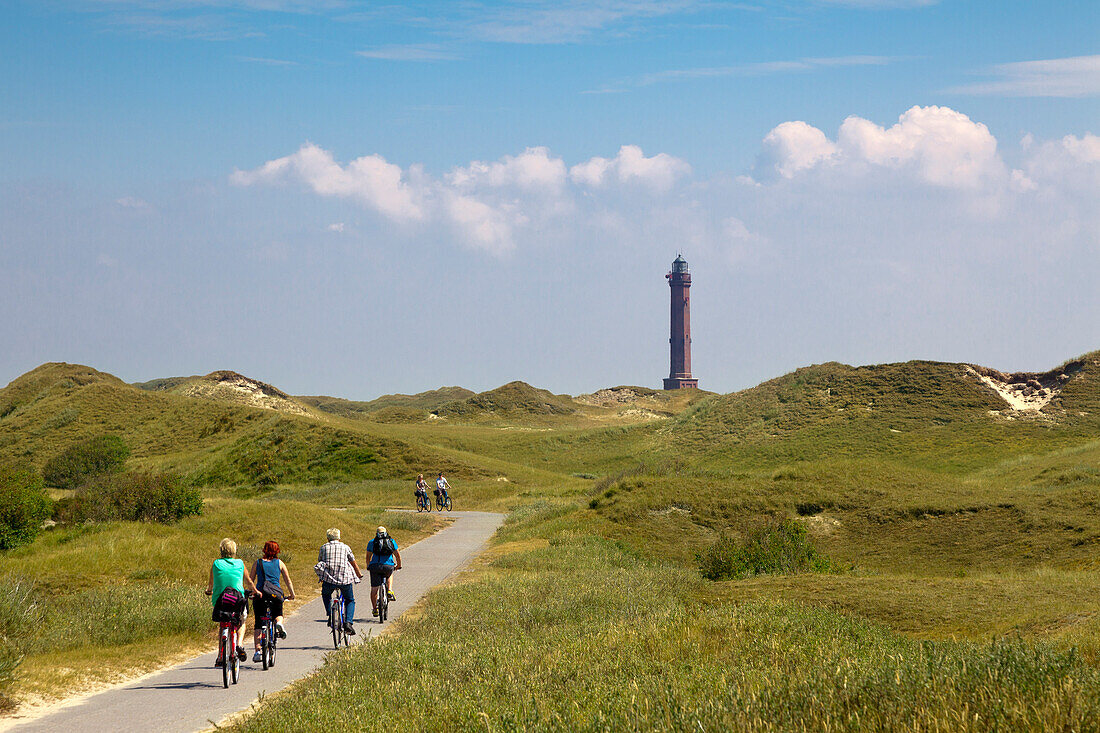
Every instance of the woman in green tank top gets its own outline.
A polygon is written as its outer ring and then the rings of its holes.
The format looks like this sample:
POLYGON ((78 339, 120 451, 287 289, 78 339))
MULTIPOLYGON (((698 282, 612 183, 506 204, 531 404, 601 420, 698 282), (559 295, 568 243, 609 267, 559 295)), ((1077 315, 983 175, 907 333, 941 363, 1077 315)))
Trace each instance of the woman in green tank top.
MULTIPOLYGON (((256 594, 257 589, 242 560, 235 558, 237 546, 233 540, 226 538, 220 542, 220 558, 214 561, 209 574, 206 594, 211 596, 212 604, 216 605, 223 592, 228 589, 235 589, 243 599, 246 588, 256 594)), ((243 661, 247 658, 243 647, 245 632, 243 621, 238 631, 237 648, 238 657, 243 661)), ((245 604, 243 617, 247 615, 247 604, 245 604)))

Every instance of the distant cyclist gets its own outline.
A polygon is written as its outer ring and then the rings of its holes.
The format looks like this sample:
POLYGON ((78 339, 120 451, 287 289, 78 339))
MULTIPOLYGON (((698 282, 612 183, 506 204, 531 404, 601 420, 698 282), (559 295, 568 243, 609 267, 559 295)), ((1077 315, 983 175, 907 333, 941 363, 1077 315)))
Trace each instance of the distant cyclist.
POLYGON ((434 493, 437 498, 445 499, 449 497, 448 491, 450 487, 442 472, 440 472, 436 480, 436 488, 434 493))
POLYGON ((427 489, 428 491, 428 484, 424 478, 423 474, 418 474, 416 482, 415 496, 417 501, 418 507, 422 498, 426 503, 428 499, 427 489))
POLYGON ((254 596, 255 628, 254 634, 255 650, 253 662, 262 662, 261 638, 263 629, 260 620, 264 618, 271 618, 275 620, 276 637, 286 639, 286 633, 282 623, 283 619, 283 600, 293 600, 295 596, 293 585, 289 577, 287 567, 278 557, 280 550, 277 542, 270 540, 263 545, 263 557, 256 560, 252 573, 259 592, 254 596))
MULTIPOLYGON (((206 594, 211 596, 217 621, 217 609, 221 608, 239 615, 241 620, 236 641, 236 653, 241 661, 245 661, 247 656, 243 647, 245 631, 244 621, 247 616, 247 602, 245 596, 245 587, 255 593, 257 589, 246 568, 243 561, 235 557, 237 546, 235 542, 229 538, 224 538, 219 545, 220 558, 214 561, 209 572, 206 594)), ((223 666, 226 660, 218 658, 214 666, 223 666)))
POLYGON ((357 564, 351 548, 340 541, 341 533, 338 528, 331 528, 326 531, 327 541, 320 549, 315 569, 322 583, 322 597, 327 618, 331 618, 330 611, 332 593, 339 587, 345 604, 345 621, 344 630, 349 636, 356 633, 353 625, 355 605, 353 583, 362 578, 363 574, 357 564))
POLYGON ((378 617, 378 595, 385 584, 388 599, 392 601, 396 599, 393 590, 393 572, 402 568, 401 559, 396 541, 388 535, 387 529, 383 526, 379 526, 374 539, 368 543, 367 549, 371 554, 368 567, 371 579, 371 598, 373 615, 378 617))

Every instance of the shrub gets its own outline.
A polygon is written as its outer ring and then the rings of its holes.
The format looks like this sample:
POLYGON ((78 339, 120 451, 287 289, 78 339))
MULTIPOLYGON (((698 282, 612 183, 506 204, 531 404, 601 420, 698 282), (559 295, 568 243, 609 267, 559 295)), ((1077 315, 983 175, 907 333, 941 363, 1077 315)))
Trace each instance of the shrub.
POLYGON ((147 521, 170 523, 187 516, 201 514, 203 499, 197 488, 183 484, 176 475, 144 471, 100 476, 79 488, 63 519, 73 522, 94 521, 147 521))
POLYGON ((32 541, 41 530, 43 521, 50 517, 52 509, 49 497, 45 494, 42 477, 32 468, 0 467, 0 549, 10 549, 32 541))
POLYGON ((59 454, 48 460, 43 467, 43 474, 47 485, 62 489, 75 489, 95 476, 120 471, 131 451, 122 439, 116 436, 99 436, 71 446, 59 454))
POLYGON ((805 527, 798 522, 788 518, 759 528, 747 541, 741 544, 726 536, 719 537, 718 541, 698 556, 703 576, 711 580, 725 580, 763 574, 776 574, 802 572, 828 572, 832 567, 827 557, 819 553, 809 540, 805 527))

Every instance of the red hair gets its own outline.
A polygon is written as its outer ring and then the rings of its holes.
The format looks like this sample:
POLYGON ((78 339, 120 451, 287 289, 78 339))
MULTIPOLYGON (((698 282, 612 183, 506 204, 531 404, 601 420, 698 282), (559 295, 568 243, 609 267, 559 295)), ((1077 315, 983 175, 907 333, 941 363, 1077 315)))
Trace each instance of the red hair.
POLYGON ((280 551, 278 543, 273 540, 270 540, 265 543, 263 547, 263 556, 265 560, 268 560, 277 558, 280 551))

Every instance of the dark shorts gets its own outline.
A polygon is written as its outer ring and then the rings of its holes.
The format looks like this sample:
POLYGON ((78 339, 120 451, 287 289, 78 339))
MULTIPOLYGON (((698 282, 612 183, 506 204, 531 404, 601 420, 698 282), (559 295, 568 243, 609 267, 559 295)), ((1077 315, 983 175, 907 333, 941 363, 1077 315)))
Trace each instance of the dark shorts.
POLYGON ((370 582, 372 587, 378 587, 383 585, 386 578, 390 577, 394 570, 394 565, 371 564, 367 566, 370 576, 370 582))
POLYGON ((253 603, 256 620, 257 622, 266 617, 274 619, 283 615, 283 599, 278 597, 267 594, 253 596, 253 603))

